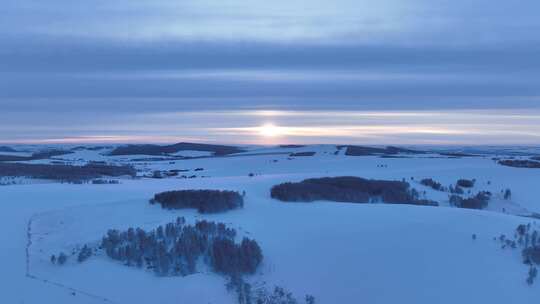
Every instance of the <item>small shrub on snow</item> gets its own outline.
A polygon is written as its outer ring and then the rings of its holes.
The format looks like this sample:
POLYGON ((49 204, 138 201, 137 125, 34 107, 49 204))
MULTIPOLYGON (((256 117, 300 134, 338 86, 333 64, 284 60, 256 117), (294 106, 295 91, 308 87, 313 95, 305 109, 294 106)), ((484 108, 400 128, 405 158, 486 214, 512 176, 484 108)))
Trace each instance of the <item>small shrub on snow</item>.
POLYGON ((450 185, 449 190, 450 193, 457 194, 464 194, 464 190, 460 187, 457 184, 455 187, 452 185, 450 185))
POLYGON ((528 277, 526 281, 527 283, 527 284, 531 285, 533 284, 538 272, 536 267, 535 266, 531 266, 528 273, 528 277))
POLYGON ((86 245, 84 245, 82 249, 79 251, 78 258, 78 262, 83 262, 88 259, 88 258, 92 256, 92 249, 90 248, 86 245))
POLYGON ((430 178, 424 178, 426 179, 422 179, 420 183, 435 190, 441 191, 445 191, 444 187, 438 182, 430 178))
POLYGON ((68 257, 65 253, 61 252, 58 256, 58 258, 56 260, 59 265, 62 265, 66 263, 64 262, 67 262, 68 257))
POLYGON ((504 192, 504 199, 507 200, 511 199, 512 194, 510 189, 506 189, 504 192))

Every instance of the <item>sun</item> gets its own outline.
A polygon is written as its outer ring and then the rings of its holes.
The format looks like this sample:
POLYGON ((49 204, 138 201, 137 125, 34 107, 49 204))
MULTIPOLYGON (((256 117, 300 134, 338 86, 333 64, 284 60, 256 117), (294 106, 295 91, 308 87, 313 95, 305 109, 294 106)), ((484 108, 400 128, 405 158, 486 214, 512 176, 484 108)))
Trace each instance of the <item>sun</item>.
POLYGON ((277 136, 281 134, 281 129, 278 127, 270 123, 268 123, 263 125, 258 128, 259 130, 260 135, 267 137, 273 137, 277 136))

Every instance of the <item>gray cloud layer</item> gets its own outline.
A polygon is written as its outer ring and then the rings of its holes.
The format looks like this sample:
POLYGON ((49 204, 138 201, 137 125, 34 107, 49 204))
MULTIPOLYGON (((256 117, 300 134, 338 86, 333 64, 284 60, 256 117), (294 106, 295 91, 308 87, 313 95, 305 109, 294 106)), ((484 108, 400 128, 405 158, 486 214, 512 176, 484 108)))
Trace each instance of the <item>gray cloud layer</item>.
POLYGON ((0 8, 0 102, 3 120, 22 120, 45 113, 70 113, 71 117, 84 117, 90 112, 112 120, 113 114, 142 114, 192 110, 276 109, 399 110, 447 109, 540 108, 540 23, 537 13, 540 9, 539 1, 500 2, 473 0, 464 2, 444 0, 384 1, 347 0, 331 1, 226 1, 192 0, 118 1, 6 0, 0 8))

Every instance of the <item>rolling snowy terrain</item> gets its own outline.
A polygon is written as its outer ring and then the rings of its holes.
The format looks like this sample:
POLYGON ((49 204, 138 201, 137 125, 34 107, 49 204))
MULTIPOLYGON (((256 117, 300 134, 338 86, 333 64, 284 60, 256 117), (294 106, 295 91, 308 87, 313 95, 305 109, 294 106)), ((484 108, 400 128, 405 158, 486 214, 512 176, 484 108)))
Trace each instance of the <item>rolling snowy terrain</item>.
MULTIPOLYGON (((360 303, 381 304, 402 302, 411 303, 537 303, 540 299, 540 282, 529 285, 525 282, 529 268, 523 264, 520 250, 502 249, 498 238, 501 234, 512 235, 519 224, 530 224, 540 230, 540 169, 501 166, 497 159, 525 159, 540 154, 538 149, 513 149, 491 148, 431 150, 416 154, 401 152, 389 155, 373 153, 363 156, 348 156, 345 148, 328 145, 288 147, 243 147, 237 154, 187 149, 164 154, 109 155, 114 147, 94 148, 56 147, 73 153, 8 163, 84 165, 90 162, 101 162, 118 165, 132 165, 137 170, 136 177, 103 177, 119 184, 69 183, 40 179, 1 177, 3 181, 15 181, 0 187, 0 237, 2 241, 0 281, 5 288, 0 296, 2 303, 235 303, 235 295, 225 288, 226 278, 205 268, 193 275, 157 277, 150 271, 125 266, 97 253, 82 264, 71 258, 62 266, 51 263, 50 256, 61 251, 69 253, 86 244, 98 244, 109 229, 125 229, 138 226, 149 231, 182 215, 190 223, 203 219, 224 223, 259 243, 265 258, 256 273, 245 278, 254 288, 280 286, 290 291, 301 301, 306 294, 315 296, 316 303, 360 303), (378 203, 360 204, 319 201, 308 203, 281 202, 270 197, 271 186, 286 182, 298 182, 308 178, 354 176, 372 179, 406 181, 424 198, 438 202, 439 207, 378 203), (215 214, 201 214, 189 209, 167 210, 147 202, 158 192, 182 189, 215 189, 245 192, 243 208, 215 214), (493 193, 485 210, 458 209, 449 202, 450 192, 435 190, 419 182, 429 177, 448 187, 460 179, 475 179, 474 187, 465 190, 465 198, 483 190, 493 193), (314 156, 301 156, 303 152, 315 152, 314 156), (511 190, 511 197, 503 197, 507 188, 511 190)), ((28 157, 43 147, 17 147, 18 151, 4 154, 28 157)))

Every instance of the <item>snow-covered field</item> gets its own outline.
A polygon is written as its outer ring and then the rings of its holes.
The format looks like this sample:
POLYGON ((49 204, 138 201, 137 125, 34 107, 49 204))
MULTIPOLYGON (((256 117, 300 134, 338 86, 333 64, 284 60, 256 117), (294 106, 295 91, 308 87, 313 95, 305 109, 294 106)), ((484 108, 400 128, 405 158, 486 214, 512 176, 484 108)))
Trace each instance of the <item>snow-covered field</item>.
MULTIPOLYGON (((521 216, 540 212, 540 169, 519 169, 498 165, 490 156, 449 158, 426 154, 406 158, 352 157, 337 153, 335 146, 309 146, 298 148, 257 148, 238 156, 198 158, 172 161, 144 161, 133 163, 141 172, 185 170, 196 178, 121 179, 119 184, 110 185, 39 183, 0 186, 0 239, 3 245, 0 254, 1 303, 235 303, 234 294, 225 291, 225 277, 206 271, 184 277, 157 277, 151 272, 124 266, 103 256, 96 256, 81 264, 72 260, 62 267, 51 264, 49 258, 51 254, 72 249, 86 243, 98 242, 109 228, 140 227, 150 229, 182 215, 190 222, 203 218, 225 223, 257 241, 263 250, 264 260, 257 274, 246 278, 255 285, 282 286, 301 298, 306 294, 314 295, 317 303, 525 303, 538 303, 540 299, 540 281, 529 287, 525 282, 528 269, 522 264, 519 250, 504 250, 492 239, 502 234, 512 234, 518 224, 535 223, 534 219, 521 216), (288 181, 300 181, 306 178, 344 175, 407 181, 428 198, 440 202, 440 207, 380 204, 356 204, 327 202, 303 203, 285 203, 269 198, 272 185, 288 181), (221 189, 246 191, 245 208, 218 214, 202 215, 192 210, 167 211, 147 202, 157 192, 177 189, 221 189), (475 192, 487 190, 495 193, 487 210, 472 210, 449 207, 447 193, 433 190, 418 183, 423 178, 432 178, 447 186, 460 178, 476 179, 475 192), (291 157, 287 153, 315 151, 315 156, 291 157), (501 190, 512 189, 512 200, 502 199, 501 190)), ((54 158, 74 161, 91 160, 124 163, 139 156, 108 157, 101 151, 82 150, 54 158)), ((179 154, 183 156, 208 156, 191 152, 179 154)))

